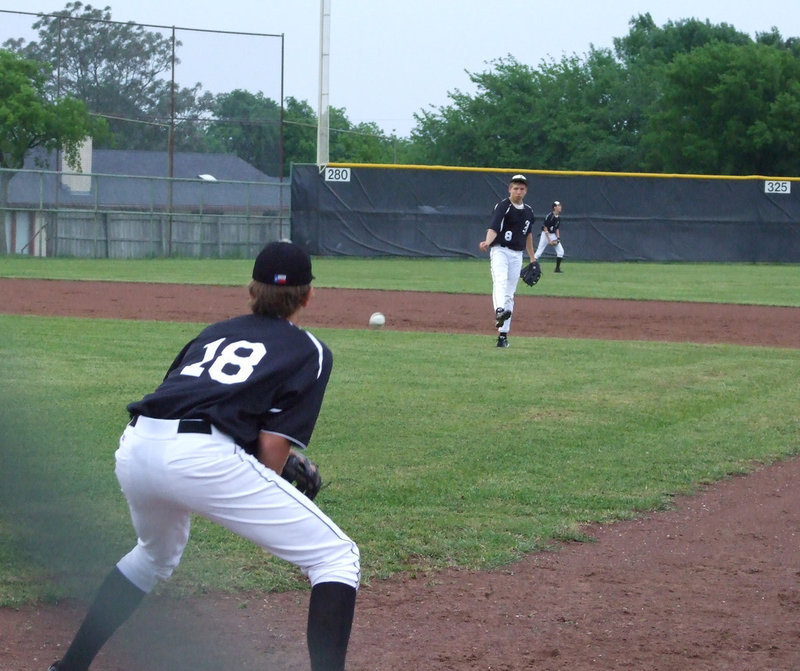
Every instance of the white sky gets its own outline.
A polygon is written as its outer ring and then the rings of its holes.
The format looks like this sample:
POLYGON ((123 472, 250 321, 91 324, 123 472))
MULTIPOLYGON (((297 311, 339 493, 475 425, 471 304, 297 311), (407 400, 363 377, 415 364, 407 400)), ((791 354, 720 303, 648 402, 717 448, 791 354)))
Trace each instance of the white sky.
MULTIPOLYGON (((329 104, 344 108, 352 123, 375 122, 387 133, 407 136, 415 124, 413 113, 450 104, 448 93, 456 90, 475 92, 467 73, 490 70, 490 61, 512 54, 519 62, 536 67, 543 59, 585 54, 591 47, 613 47, 613 38, 628 34, 630 17, 649 11, 657 25, 686 18, 708 19, 713 23, 727 23, 753 37, 776 26, 784 38, 800 36, 800 2, 794 0, 518 0, 511 2, 481 0, 330 0, 331 12, 329 104)), ((109 0, 84 2, 95 7, 110 6, 112 19, 170 27, 283 35, 283 40, 178 30, 175 37, 184 43, 177 53, 182 62, 176 70, 176 80, 184 87, 200 82, 205 90, 218 93, 241 88, 278 100, 281 94, 281 45, 284 59, 283 94, 306 101, 318 112, 320 44, 320 0, 109 0)), ((30 28, 36 17, 0 13, 0 44, 10 37, 37 38, 30 28)), ((0 10, 53 13, 65 8, 66 0, 0 0, 0 10)))

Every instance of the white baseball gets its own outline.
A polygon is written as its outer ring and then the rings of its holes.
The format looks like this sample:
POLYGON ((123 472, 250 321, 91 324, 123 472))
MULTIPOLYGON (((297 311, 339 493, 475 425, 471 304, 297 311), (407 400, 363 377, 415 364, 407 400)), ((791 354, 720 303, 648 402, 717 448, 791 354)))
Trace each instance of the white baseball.
POLYGON ((374 329, 378 329, 382 328, 385 324, 386 319, 384 315, 380 312, 375 312, 370 316, 369 321, 369 326, 374 329))

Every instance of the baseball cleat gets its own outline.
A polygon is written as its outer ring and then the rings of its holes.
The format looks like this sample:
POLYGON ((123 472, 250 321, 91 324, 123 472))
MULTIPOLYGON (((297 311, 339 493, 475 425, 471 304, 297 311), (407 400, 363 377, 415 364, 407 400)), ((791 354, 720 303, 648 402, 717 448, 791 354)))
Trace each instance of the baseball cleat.
POLYGON ((47 671, 59 671, 59 665, 61 660, 57 660, 57 661, 50 665, 47 671))
POLYGON ((505 334, 501 334, 498 336, 497 343, 497 347, 500 348, 507 348, 509 345, 507 336, 505 334))
POLYGON ((495 327, 499 328, 512 316, 512 312, 510 310, 502 308, 497 308, 495 312, 495 327))
POLYGON ((564 272, 560 269, 558 268, 553 271, 556 273, 560 273, 564 272))

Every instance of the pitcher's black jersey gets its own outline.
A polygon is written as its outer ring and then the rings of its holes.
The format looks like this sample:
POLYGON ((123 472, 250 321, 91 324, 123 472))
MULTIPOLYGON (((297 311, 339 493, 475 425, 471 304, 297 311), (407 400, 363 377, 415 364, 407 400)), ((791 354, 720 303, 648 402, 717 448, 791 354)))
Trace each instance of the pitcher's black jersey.
POLYGON ((332 355, 329 349, 311 334, 283 319, 251 314, 212 324, 186 345, 171 365, 163 381, 155 391, 126 407, 132 416, 141 415, 159 419, 197 418, 206 420, 228 435, 249 452, 255 452, 260 430, 282 435, 300 447, 305 448, 311 436, 319 413, 332 366, 332 355))
POLYGON ((497 236, 491 245, 501 245, 516 251, 523 251, 526 246, 526 239, 531 230, 535 217, 532 208, 524 203, 521 208, 516 207, 508 197, 495 205, 490 229, 495 231, 497 236))

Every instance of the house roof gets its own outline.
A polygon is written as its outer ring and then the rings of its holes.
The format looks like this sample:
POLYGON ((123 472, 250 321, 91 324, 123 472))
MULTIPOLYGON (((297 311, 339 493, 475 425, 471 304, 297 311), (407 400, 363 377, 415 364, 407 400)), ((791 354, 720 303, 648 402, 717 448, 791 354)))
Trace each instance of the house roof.
MULTIPOLYGON (((222 154, 191 152, 176 152, 173 157, 173 174, 174 178, 195 179, 202 174, 211 174, 218 180, 263 182, 261 181, 279 181, 265 174, 234 154, 222 154)), ((92 172, 97 174, 116 175, 124 174, 128 175, 168 177, 168 156, 166 152, 118 150, 94 150, 92 160, 92 172)))
POLYGON ((196 210, 209 208, 233 211, 275 209, 283 205, 281 180, 263 173, 234 154, 187 152, 175 152, 173 159, 173 180, 171 195, 168 181, 169 165, 167 152, 93 149, 90 166, 83 166, 87 177, 62 176, 53 170, 57 163, 55 153, 33 152, 26 158, 24 170, 15 174, 9 185, 9 205, 21 207, 76 207, 93 207, 115 209, 163 209, 170 200, 175 208, 196 210))

